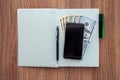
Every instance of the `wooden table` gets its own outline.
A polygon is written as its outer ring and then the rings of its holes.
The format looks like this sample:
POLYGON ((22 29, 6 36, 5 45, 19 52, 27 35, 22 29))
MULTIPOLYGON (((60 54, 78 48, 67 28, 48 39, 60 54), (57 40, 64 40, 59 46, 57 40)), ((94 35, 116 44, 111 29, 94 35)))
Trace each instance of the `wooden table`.
POLYGON ((0 0, 0 80, 120 80, 120 35, 120 9, 120 0, 0 0), (27 68, 18 67, 17 64, 17 55, 18 47, 17 39, 18 41, 17 30, 17 9, 19 8, 99 8, 101 13, 104 13, 105 17, 105 37, 104 39, 100 39, 100 67, 98 68, 59 68, 55 69, 47 68, 31 68, 25 67, 27 68))

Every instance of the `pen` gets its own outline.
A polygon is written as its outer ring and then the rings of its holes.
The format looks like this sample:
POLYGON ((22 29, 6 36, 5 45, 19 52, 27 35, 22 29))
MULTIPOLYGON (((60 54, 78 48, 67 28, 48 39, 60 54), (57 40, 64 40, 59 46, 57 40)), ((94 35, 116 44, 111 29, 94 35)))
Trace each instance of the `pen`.
POLYGON ((57 54, 57 62, 59 59, 59 27, 57 26, 56 32, 57 31, 56 44, 57 48, 56 46, 57 54))

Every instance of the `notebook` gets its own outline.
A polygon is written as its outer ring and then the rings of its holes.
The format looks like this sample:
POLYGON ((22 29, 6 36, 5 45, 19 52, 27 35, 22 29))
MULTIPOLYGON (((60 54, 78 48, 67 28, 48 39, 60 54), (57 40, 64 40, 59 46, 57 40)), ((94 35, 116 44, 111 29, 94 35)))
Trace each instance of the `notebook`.
POLYGON ((34 8, 30 9, 19 9, 17 10, 18 22, 18 66, 37 67, 99 67, 99 24, 98 26, 99 18, 99 9, 66 9, 48 8, 44 8, 36 9, 38 8, 34 8), (73 55, 78 56, 79 56, 78 59, 70 59, 70 57, 69 55, 73 56, 73 55), (72 52, 74 53, 77 49, 79 53, 82 53, 78 55, 72 54, 70 52, 74 51, 72 52), (67 50, 68 46, 69 48, 71 43, 72 46, 71 49, 67 50), (58 35, 57 28, 58 28, 59 33, 59 37, 58 35), (66 32, 70 30, 70 34, 66 32), (83 47, 75 47, 77 46, 75 45, 81 46, 83 47), (76 45, 73 44, 76 42, 76 45), (74 26, 74 29, 70 29, 73 28, 74 26), (78 39, 75 41, 73 40, 78 39), (80 51, 81 49, 82 51, 82 52, 80 51), (67 53, 68 51, 68 54, 65 54, 67 53), (67 57, 66 57, 67 55, 69 56, 67 57), (77 33, 75 32, 78 31, 77 33), (69 38, 66 37, 68 36, 69 38), (75 27, 76 25, 76 29, 75 27), (80 35, 79 33, 80 31, 80 35), (57 37, 57 41, 56 39, 57 37))

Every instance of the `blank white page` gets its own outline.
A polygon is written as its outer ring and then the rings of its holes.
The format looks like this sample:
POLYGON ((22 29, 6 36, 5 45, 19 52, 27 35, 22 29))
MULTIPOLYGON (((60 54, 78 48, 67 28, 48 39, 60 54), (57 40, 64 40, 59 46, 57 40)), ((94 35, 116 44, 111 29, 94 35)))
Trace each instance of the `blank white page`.
POLYGON ((55 9, 18 9, 18 65, 21 66, 26 66, 43 67, 57 67, 56 54, 56 35, 57 17, 57 10, 55 9))

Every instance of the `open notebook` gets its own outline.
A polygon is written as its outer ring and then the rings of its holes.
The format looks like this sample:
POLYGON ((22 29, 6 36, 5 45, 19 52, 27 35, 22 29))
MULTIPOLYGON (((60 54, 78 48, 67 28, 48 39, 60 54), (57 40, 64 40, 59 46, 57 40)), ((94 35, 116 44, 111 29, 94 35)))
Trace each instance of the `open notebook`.
MULTIPOLYGON (((98 23, 99 11, 98 9, 47 9, 43 8, 45 9, 18 9, 18 66, 40 67, 99 67, 99 38, 98 33, 99 33, 98 29, 99 29, 98 23), (76 21, 76 23, 84 23, 82 24, 89 25, 83 20, 87 18, 95 21, 94 28, 93 30, 92 28, 92 33, 86 48, 84 53, 81 60, 69 59, 67 59, 63 57, 64 55, 65 33, 65 28, 63 28, 61 20, 62 19, 69 16, 69 19, 71 16, 72 15, 71 21, 72 21, 73 18, 75 22, 75 17, 77 14, 81 20, 78 22, 76 21), (56 59, 57 54, 56 45, 56 31, 57 25, 59 28, 59 57, 58 55, 59 60, 56 59)), ((84 41, 83 43, 85 44, 84 41)), ((83 46, 85 46, 84 44, 83 46)), ((77 17, 76 19, 77 20, 77 17)), ((88 21, 89 23, 89 20, 88 21)))

